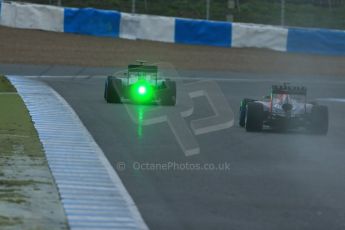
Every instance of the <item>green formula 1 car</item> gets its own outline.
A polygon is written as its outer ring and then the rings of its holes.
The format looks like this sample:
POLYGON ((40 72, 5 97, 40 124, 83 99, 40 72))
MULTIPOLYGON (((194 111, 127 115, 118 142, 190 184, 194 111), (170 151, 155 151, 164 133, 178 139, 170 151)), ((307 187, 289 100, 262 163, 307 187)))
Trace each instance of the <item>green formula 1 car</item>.
POLYGON ((128 65, 128 68, 122 77, 112 76, 108 76, 105 85, 104 97, 107 103, 116 103, 131 102, 137 104, 156 104, 172 106, 176 105, 176 82, 169 79, 161 79, 158 75, 158 66, 152 65, 145 65, 143 61, 137 61, 140 63, 128 65))

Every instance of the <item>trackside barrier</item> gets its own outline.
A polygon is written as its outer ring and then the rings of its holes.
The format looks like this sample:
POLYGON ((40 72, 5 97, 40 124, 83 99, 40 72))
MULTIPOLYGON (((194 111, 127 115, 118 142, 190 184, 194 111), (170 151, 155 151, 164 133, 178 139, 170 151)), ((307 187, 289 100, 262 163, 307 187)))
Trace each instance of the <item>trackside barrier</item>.
POLYGON ((3 2, 1 9, 1 25, 18 28, 29 29, 38 29, 42 30, 59 32, 63 32, 64 10, 63 8, 52 6, 33 4, 25 4, 13 2, 3 2))
POLYGON ((290 28, 288 34, 287 52, 312 53, 316 54, 337 55, 345 55, 345 31, 330 30, 320 29, 310 29, 290 28))
POLYGON ((119 37, 127 39, 138 39, 155 41, 166 42, 174 43, 175 29, 175 18, 169 17, 158 16, 144 15, 121 13, 120 29, 120 33, 119 37))
POLYGON ((266 26, 254 24, 236 23, 232 23, 232 47, 243 48, 241 47, 256 48, 264 48, 271 49, 279 51, 286 51, 288 29, 279 27, 271 26, 266 26))
POLYGON ((176 18, 175 25, 175 43, 198 45, 207 45, 216 46, 231 47, 231 34, 232 30, 231 23, 225 22, 220 22, 201 20, 182 19, 176 18))
POLYGON ((244 48, 265 48, 285 52, 291 52, 334 55, 345 55, 345 31, 318 29, 286 28, 274 26, 240 23, 219 22, 168 17, 122 13, 115 11, 101 10, 90 8, 79 9, 77 8, 62 8, 51 6, 32 4, 27 4, 12 2, 2 2, 0 1, 0 24, 5 26, 18 28, 33 29, 82 34, 107 37, 130 39, 139 39, 164 42, 184 44, 244 48))
POLYGON ((120 13, 116 11, 101 10, 97 10, 90 8, 85 8, 81 9, 75 8, 65 8, 64 13, 64 32, 99 36, 108 37, 118 37, 119 33, 120 13))

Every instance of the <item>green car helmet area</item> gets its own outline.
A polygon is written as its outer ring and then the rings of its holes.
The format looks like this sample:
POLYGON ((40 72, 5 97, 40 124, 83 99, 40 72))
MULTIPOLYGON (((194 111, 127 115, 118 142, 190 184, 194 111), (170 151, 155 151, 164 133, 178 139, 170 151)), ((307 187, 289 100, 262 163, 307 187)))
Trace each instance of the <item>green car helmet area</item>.
POLYGON ((132 64, 128 66, 127 72, 124 73, 124 76, 119 77, 115 76, 108 76, 105 85, 104 97, 107 103, 118 103, 129 102, 137 104, 155 104, 173 106, 176 104, 176 82, 169 79, 160 79, 158 75, 158 66, 152 65, 145 65, 143 61, 138 64, 132 64))

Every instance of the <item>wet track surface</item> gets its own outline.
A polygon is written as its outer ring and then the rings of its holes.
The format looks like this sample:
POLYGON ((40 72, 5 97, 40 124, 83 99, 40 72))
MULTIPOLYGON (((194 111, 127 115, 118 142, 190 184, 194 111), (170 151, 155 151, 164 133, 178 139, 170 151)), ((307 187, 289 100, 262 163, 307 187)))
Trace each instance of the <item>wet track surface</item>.
MULTIPOLYGON (((288 230, 295 229, 345 229, 345 103, 341 102, 322 102, 329 106, 330 116, 329 132, 327 136, 312 135, 302 131, 297 132, 277 133, 267 131, 262 133, 248 133, 238 126, 238 111, 240 100, 245 97, 259 98, 268 93, 271 83, 286 81, 286 77, 274 77, 267 79, 249 75, 244 77, 225 73, 202 73, 190 72, 181 75, 185 77, 215 78, 235 115, 235 124, 231 128, 196 136, 195 138, 200 148, 200 154, 186 157, 180 147, 167 123, 163 123, 144 126, 134 123, 129 117, 124 105, 107 104, 103 99, 104 77, 64 79, 58 78, 41 79, 50 85, 70 103, 103 151, 114 168, 119 167, 118 162, 124 162, 117 171, 127 189, 136 203, 145 221, 151 229, 284 229, 288 230), (198 164, 211 163, 215 165, 229 163, 231 170, 135 170, 132 164, 143 163, 166 164, 170 162, 198 164)), ((293 82, 301 82, 308 87, 310 100, 318 98, 345 98, 345 80, 323 77, 311 83, 311 78, 301 78, 295 77, 293 82)), ((192 120, 213 115, 211 107, 204 98, 198 98, 193 101, 195 105, 193 114, 185 119, 187 124, 192 120)))

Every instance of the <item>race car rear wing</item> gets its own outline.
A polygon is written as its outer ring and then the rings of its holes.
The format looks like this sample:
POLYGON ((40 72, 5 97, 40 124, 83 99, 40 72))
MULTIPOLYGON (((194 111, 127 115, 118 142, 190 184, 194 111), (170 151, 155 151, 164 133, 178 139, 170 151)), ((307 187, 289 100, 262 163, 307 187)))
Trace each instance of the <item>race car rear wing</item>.
POLYGON ((130 64, 132 65, 128 65, 128 72, 136 72, 149 73, 153 73, 157 74, 158 70, 158 67, 156 66, 142 65, 130 64))
POLYGON ((272 88, 272 94, 290 94, 301 95, 305 95, 307 94, 307 90, 306 87, 302 86, 290 86, 285 84, 283 85, 273 85, 272 88))

